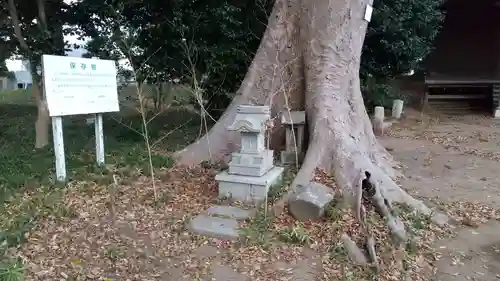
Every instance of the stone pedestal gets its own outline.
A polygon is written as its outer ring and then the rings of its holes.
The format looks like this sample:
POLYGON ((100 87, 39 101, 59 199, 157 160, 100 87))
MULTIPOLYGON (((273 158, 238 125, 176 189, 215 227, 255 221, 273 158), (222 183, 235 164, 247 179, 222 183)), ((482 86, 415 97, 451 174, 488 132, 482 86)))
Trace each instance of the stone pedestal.
POLYGON ((273 150, 268 150, 265 146, 265 140, 266 124, 270 117, 270 109, 266 106, 238 106, 236 117, 232 125, 228 127, 229 130, 236 131, 241 134, 241 144, 240 151, 232 154, 228 170, 218 174, 215 178, 219 183, 219 196, 247 202, 265 201, 270 186, 276 183, 280 180, 283 170, 283 168, 273 166, 273 150))
POLYGON ((227 170, 215 176, 215 178, 219 183, 219 196, 247 202, 261 202, 266 199, 269 189, 272 185, 280 181, 284 168, 282 167, 274 167, 263 175, 256 177, 252 176, 229 174, 227 170))

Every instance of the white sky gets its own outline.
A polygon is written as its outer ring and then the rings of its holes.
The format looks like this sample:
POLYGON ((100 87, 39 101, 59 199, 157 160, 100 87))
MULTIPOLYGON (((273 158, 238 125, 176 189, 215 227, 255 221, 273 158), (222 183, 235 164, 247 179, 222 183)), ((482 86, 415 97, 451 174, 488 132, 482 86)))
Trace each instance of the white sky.
MULTIPOLYGON (((22 62, 19 60, 7 60, 6 62, 7 66, 10 71, 18 71, 23 69, 22 62)), ((78 44, 83 45, 85 42, 77 39, 77 36, 65 36, 65 40, 66 40, 71 44, 78 44)), ((86 52, 85 51, 84 49, 77 49, 79 50, 74 50, 67 52, 68 57, 69 56, 76 57, 81 57, 81 55, 86 52)), ((64 0, 64 2, 68 3, 72 3, 76 0, 64 0)))
MULTIPOLYGON (((8 66, 9 71, 16 71, 23 70, 23 68, 22 61, 18 60, 6 60, 7 68, 8 66)), ((77 44, 81 46, 83 46, 86 41, 88 40, 77 40, 78 36, 65 36, 65 40, 70 44, 77 44)), ((81 57, 86 51, 86 50, 82 48, 78 48, 80 49, 77 49, 66 52, 66 55, 73 57, 81 57)), ((130 68, 127 60, 122 60, 124 61, 119 61, 120 65, 121 65, 126 68, 130 68)), ((71 3, 75 1, 76 0, 63 0, 67 3, 71 3)))
MULTIPOLYGON (((7 66, 10 71, 18 71, 23 69, 22 62, 19 60, 7 60, 6 62, 7 66)), ((73 50, 65 53, 69 56, 76 57, 80 57, 86 52, 84 49, 80 48, 81 49, 73 50)), ((78 44, 83 45, 85 42, 77 39, 77 36, 65 36, 65 40, 66 40, 71 44, 78 44)))

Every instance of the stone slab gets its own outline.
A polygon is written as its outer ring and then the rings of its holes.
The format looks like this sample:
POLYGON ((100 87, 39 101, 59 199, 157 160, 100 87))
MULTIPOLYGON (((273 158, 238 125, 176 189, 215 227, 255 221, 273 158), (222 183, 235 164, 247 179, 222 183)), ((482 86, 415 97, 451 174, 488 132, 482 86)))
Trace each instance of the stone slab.
POLYGON ((281 118, 281 123, 285 125, 304 125, 306 120, 305 121, 306 117, 305 111, 294 111, 288 112, 286 111, 282 113, 281 118))
MULTIPOLYGON (((295 165, 296 163, 296 152, 286 151, 281 151, 280 158, 282 164, 285 165, 295 165)), ((305 154, 304 152, 299 152, 297 156, 298 156, 298 159, 300 165, 303 161, 305 154)))
POLYGON ((228 240, 235 240, 239 237, 238 230, 238 223, 235 219, 221 218, 202 215, 199 215, 192 219, 189 224, 188 229, 193 232, 201 235, 223 239, 228 240))
POLYGON ((276 181, 276 179, 280 177, 284 170, 284 167, 274 167, 264 175, 260 177, 252 177, 240 175, 236 175, 230 174, 226 171, 224 171, 216 175, 215 180, 218 181, 224 181, 228 182, 241 183, 253 185, 264 185, 271 184, 276 181))
POLYGON ((270 107, 268 106, 264 106, 246 105, 239 105, 237 108, 237 113, 240 114, 270 114, 270 107))
POLYGON ((210 207, 207 211, 208 215, 212 216, 216 216, 235 219, 238 220, 244 220, 250 217, 252 213, 251 210, 246 210, 233 206, 227 206, 218 205, 210 207))
POLYGON ((219 174, 214 178, 219 182, 219 197, 225 197, 246 202, 255 203, 263 202, 267 197, 270 186, 279 182, 283 173, 284 169, 283 167, 275 167, 261 177, 254 177, 235 175, 230 174, 226 171, 219 174))
POLYGON ((229 168, 228 173, 234 175, 240 175, 258 177, 262 176, 268 172, 273 166, 273 150, 262 151, 260 154, 258 154, 232 153, 231 160, 229 164, 229 168))

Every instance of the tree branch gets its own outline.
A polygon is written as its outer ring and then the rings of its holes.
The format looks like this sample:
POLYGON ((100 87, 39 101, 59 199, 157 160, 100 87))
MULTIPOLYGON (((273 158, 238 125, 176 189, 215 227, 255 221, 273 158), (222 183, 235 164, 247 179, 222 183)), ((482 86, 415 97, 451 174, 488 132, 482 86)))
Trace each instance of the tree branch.
POLYGON ((11 17, 11 20, 15 34, 16 37, 22 49, 23 49, 30 54, 31 54, 31 50, 27 44, 23 36, 21 29, 20 21, 18 15, 17 9, 15 5, 14 0, 8 0, 8 3, 9 13, 11 17))
POLYGON ((38 12, 39 21, 38 24, 43 31, 46 32, 47 32, 47 23, 45 9, 45 5, 44 0, 37 0, 38 12))

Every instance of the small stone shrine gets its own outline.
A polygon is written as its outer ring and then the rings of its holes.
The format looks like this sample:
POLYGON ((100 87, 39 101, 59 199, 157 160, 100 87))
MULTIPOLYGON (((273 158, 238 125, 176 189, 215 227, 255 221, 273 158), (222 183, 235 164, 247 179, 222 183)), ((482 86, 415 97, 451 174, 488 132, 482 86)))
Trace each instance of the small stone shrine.
POLYGON ((305 116, 305 111, 284 111, 281 117, 281 124, 285 126, 286 132, 286 150, 281 152, 281 163, 284 165, 293 165, 300 164, 304 158, 303 145, 304 138, 305 116), (297 163, 297 157, 299 163, 297 163))
POLYGON ((241 146, 239 152, 232 153, 228 170, 218 174, 215 178, 219 183, 219 196, 247 202, 257 202, 265 200, 270 186, 277 182, 281 178, 284 168, 273 166, 273 151, 266 148, 265 143, 266 122, 270 119, 270 110, 268 106, 248 106, 240 105, 237 109, 237 115, 232 125, 228 127, 229 130, 236 131, 241 134, 241 146))

